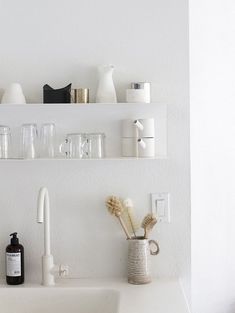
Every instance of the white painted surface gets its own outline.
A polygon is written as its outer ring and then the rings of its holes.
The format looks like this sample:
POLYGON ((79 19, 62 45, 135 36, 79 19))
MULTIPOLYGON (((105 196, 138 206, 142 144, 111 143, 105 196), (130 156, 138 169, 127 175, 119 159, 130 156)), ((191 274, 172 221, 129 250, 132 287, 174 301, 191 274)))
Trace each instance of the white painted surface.
POLYGON ((98 290, 91 288, 52 288, 48 289, 38 288, 33 288, 30 285, 30 288, 15 289, 13 292, 8 289, 2 290, 0 292, 1 310, 5 313, 12 313, 16 312, 21 313, 49 313, 54 312, 59 313, 63 313, 67 311, 71 313, 89 313, 93 312, 102 313, 118 313, 119 297, 119 293, 115 291, 107 289, 102 289, 98 290))
POLYGON ((235 272, 234 262, 235 258, 235 230, 234 226, 235 214, 234 180, 235 172, 235 147, 234 143, 235 133, 235 109, 234 105, 235 99, 234 79, 235 67, 235 45, 234 41, 235 25, 234 15, 235 11, 235 2, 231 0, 190 0, 190 55, 191 115, 191 172, 192 188, 191 192, 192 200, 192 287, 193 313, 233 313, 235 309, 235 294, 234 290, 235 272))
MULTIPOLYGON (((188 9, 186 0, 165 0, 133 1, 87 0, 37 1, 23 0, 19 1, 0 1, 0 34, 2 43, 0 54, 0 85, 3 89, 13 80, 21 83, 28 102, 41 102, 43 84, 48 83, 55 87, 63 86, 72 81, 75 87, 90 87, 93 102, 97 82, 96 65, 112 63, 115 65, 114 80, 119 101, 125 101, 125 91, 131 81, 152 81, 152 101, 160 103, 168 103, 168 160, 116 161, 69 162, 53 161, 21 162, 13 161, 0 164, 1 179, 0 184, 1 195, 0 200, 0 246, 2 252, 8 241, 8 234, 14 230, 18 231, 26 252, 26 280, 33 277, 40 280, 40 257, 43 250, 42 229, 35 221, 37 191, 43 185, 47 186, 51 195, 52 249, 55 261, 70 264, 71 277, 81 277, 122 276, 126 274, 126 244, 118 225, 107 213, 104 207, 104 201, 107 195, 114 194, 133 199, 139 216, 143 217, 150 208, 150 193, 163 191, 171 193, 172 223, 168 225, 159 225, 152 237, 160 242, 161 254, 153 260, 153 272, 157 277, 181 276, 189 295, 190 255, 189 164, 188 69, 188 9)), ((86 112, 62 111, 58 108, 54 111, 22 110, 16 109, 12 112, 0 113, 0 123, 12 122, 17 125, 26 120, 43 121, 50 120, 56 121, 62 131, 70 128, 77 129, 84 113, 82 129, 90 127, 99 107, 86 112)), ((4 254, 0 252, 0 275, 4 276, 4 254)), ((102 131, 102 125, 97 114, 96 129, 102 131)), ((111 111, 107 111, 102 117, 110 117, 111 111)), ((116 116, 116 108, 113 112, 113 118, 122 118, 116 116)), ((148 113, 147 104, 144 110, 147 118, 148 113)), ((128 115, 123 109, 122 116, 128 115)))
POLYGON ((1 309, 4 309, 4 313, 13 313, 17 312, 21 313, 53 312, 64 312, 66 308, 72 313, 77 312, 86 313, 95 311, 105 313, 115 313, 118 306, 118 313, 141 313, 145 312, 152 313, 190 313, 188 312, 179 282, 175 280, 156 280, 150 284, 138 286, 129 284, 125 281, 121 280, 101 280, 77 279, 67 280, 60 280, 54 288, 41 287, 35 284, 27 284, 23 287, 19 286, 9 288, 0 283, 0 295, 1 309), (47 310, 49 306, 52 310, 47 310))

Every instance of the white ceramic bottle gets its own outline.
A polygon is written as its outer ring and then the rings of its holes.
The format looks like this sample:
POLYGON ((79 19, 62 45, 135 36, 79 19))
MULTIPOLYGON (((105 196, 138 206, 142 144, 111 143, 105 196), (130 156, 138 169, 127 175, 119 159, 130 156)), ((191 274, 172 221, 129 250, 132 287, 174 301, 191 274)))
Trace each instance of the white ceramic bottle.
POLYGON ((99 82, 97 91, 96 96, 96 102, 99 103, 116 103, 117 101, 116 93, 112 75, 113 75, 114 66, 112 65, 105 65, 107 66, 103 66, 99 67, 99 82))
POLYGON ((25 96, 24 96, 22 88, 20 84, 18 83, 13 83, 9 85, 4 92, 1 102, 3 104, 25 104, 26 102, 25 96))

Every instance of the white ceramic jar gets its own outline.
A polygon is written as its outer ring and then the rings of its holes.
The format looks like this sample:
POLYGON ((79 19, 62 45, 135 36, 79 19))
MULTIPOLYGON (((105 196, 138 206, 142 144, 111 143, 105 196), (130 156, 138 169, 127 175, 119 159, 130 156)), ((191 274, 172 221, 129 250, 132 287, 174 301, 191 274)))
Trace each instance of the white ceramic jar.
POLYGON ((126 92, 126 102, 133 103, 150 103, 151 99, 151 84, 148 82, 134 82, 132 83, 131 84, 131 89, 127 89, 126 92))
POLYGON ((146 101, 146 93, 144 89, 127 89, 126 92, 126 102, 129 103, 145 103, 146 101))
POLYGON ((12 83, 5 89, 1 102, 3 104, 25 104, 26 102, 21 85, 18 83, 12 83))
POLYGON ((155 157, 155 127, 154 118, 147 118, 145 119, 135 119, 137 120, 127 119, 122 121, 122 156, 127 157, 155 157))

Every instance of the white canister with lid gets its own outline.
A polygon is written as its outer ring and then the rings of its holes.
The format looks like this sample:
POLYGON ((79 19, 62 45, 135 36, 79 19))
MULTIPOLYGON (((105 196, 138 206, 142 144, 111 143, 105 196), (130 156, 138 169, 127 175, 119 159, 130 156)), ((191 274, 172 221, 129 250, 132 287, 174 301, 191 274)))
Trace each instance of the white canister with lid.
POLYGON ((151 83, 149 82, 132 82, 131 85, 131 89, 136 90, 143 90, 144 92, 144 98, 142 102, 146 103, 150 103, 151 101, 151 83))
POLYGON ((146 101, 146 93, 144 89, 127 89, 126 92, 126 102, 129 103, 145 103, 146 101))

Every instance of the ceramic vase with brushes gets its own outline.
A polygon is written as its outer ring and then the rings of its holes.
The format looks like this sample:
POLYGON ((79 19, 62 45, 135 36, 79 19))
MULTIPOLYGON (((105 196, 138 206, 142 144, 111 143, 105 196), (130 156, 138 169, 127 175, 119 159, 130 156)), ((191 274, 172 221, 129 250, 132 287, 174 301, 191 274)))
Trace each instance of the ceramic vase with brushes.
POLYGON ((143 237, 139 237, 128 240, 128 283, 139 285, 140 284, 146 284, 151 282, 151 261, 150 256, 155 256, 160 252, 158 244, 155 240, 149 240, 143 237))
POLYGON ((145 284, 151 282, 151 264, 150 255, 157 255, 160 251, 158 243, 154 240, 149 240, 148 238, 150 233, 157 222, 156 217, 152 214, 147 214, 144 218, 142 222, 141 226, 144 230, 144 236, 138 236, 137 233, 140 228, 140 226, 135 217, 133 205, 131 199, 127 199, 123 201, 115 196, 110 196, 106 201, 106 206, 109 212, 116 217, 117 217, 128 241, 128 282, 132 284, 145 284))
POLYGON ((128 241, 128 282, 132 284, 146 284, 151 282, 151 260, 150 256, 156 256, 160 251, 158 243, 154 240, 149 240, 149 235, 155 225, 156 225, 157 221, 156 217, 152 214, 147 214, 144 218, 142 222, 141 226, 144 230, 144 236, 139 236, 128 241))

